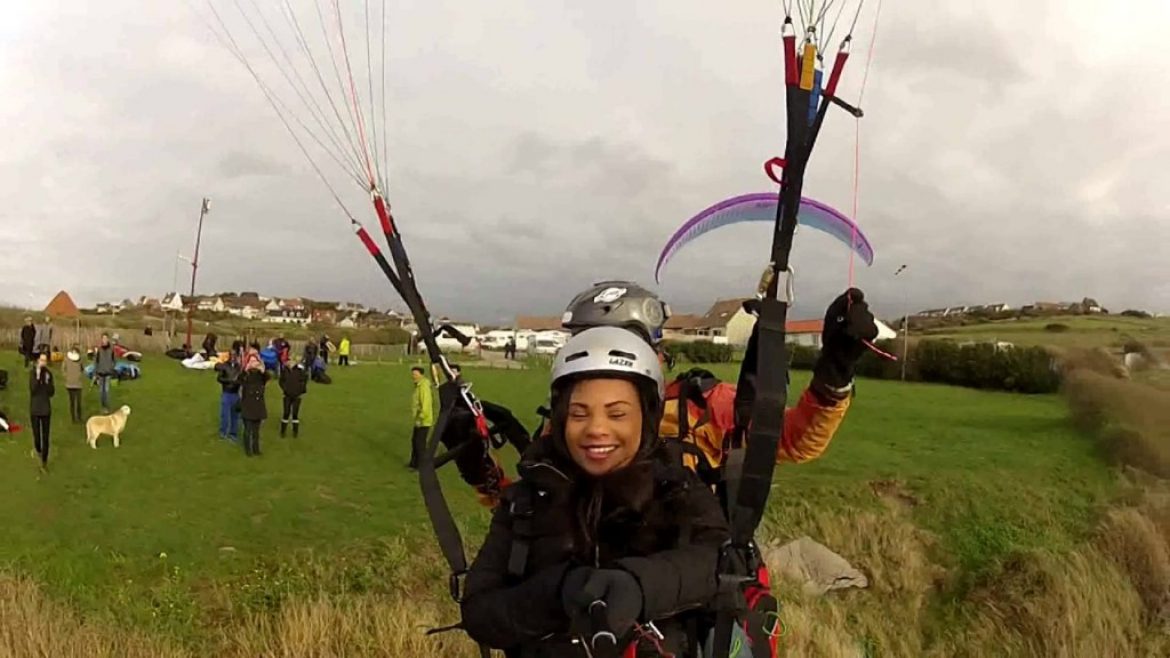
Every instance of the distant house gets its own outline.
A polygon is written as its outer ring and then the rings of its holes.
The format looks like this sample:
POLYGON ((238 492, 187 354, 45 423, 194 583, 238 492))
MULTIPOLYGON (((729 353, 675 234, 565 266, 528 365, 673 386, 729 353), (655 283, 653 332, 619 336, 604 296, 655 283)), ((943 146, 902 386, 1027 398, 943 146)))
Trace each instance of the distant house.
POLYGON ((80 311, 69 294, 65 290, 60 290, 44 309, 44 314, 54 318, 75 318, 80 316, 80 311))
POLYGON ((700 332, 704 327, 704 316, 689 314, 678 314, 670 317, 663 326, 663 340, 684 341, 684 342, 696 340, 700 336, 700 332))
POLYGON ((797 345, 816 348, 820 348, 823 344, 821 339, 824 326, 823 319, 812 319, 808 320, 786 321, 786 342, 797 345))
POLYGON ((106 302, 101 302, 95 305, 95 312, 99 314, 111 314, 115 313, 114 305, 106 302))
POLYGON ((330 325, 336 324, 338 319, 338 313, 336 305, 324 302, 314 304, 310 313, 311 321, 315 323, 330 325))
POLYGON ((395 312, 384 313, 372 311, 356 317, 357 326, 382 327, 401 327, 403 322, 403 318, 395 312))
POLYGON ((938 308, 924 311, 917 314, 917 317, 942 317, 946 314, 947 308, 938 308))
POLYGON ((749 337, 755 322, 755 318, 743 309, 744 298, 717 300, 704 316, 702 322, 703 326, 699 330, 699 335, 708 337, 712 342, 729 344, 737 346, 746 346, 749 337))
POLYGON ((218 296, 197 296, 195 302, 196 310, 201 311, 215 311, 216 305, 222 305, 222 299, 218 296))
POLYGON ((349 329, 357 328, 359 325, 359 315, 355 312, 351 312, 339 321, 337 323, 338 327, 349 329))
POLYGON ((269 311, 263 316, 262 320, 267 323, 280 324, 290 324, 307 325, 310 320, 309 316, 305 309, 289 308, 286 308, 274 311, 269 311))
POLYGON ((180 294, 171 292, 164 296, 162 301, 161 306, 164 311, 170 311, 181 312, 185 310, 184 299, 180 294))
POLYGON ((257 293, 251 292, 245 292, 232 299, 227 309, 230 314, 247 319, 256 319, 264 316, 266 312, 266 305, 257 293))

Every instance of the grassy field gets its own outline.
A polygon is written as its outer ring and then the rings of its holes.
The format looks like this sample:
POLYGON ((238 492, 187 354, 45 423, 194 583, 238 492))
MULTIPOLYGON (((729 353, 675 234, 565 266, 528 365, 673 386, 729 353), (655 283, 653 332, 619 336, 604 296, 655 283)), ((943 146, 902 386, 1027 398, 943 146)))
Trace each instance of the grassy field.
MULTIPOLYGON (((114 387, 113 401, 135 409, 119 450, 104 441, 96 452, 85 446, 83 429, 69 424, 64 390, 56 398, 50 474, 41 477, 30 454, 30 433, 0 439, 7 505, 0 507, 0 601, 40 600, 70 624, 61 633, 114 633, 124 639, 107 655, 186 655, 404 655, 424 647, 419 624, 452 622, 458 612, 444 597, 445 567, 437 556, 413 474, 408 471, 408 367, 376 364, 332 369, 334 385, 312 386, 304 401, 302 437, 280 440, 275 419, 264 424, 261 459, 245 459, 239 447, 216 438, 218 388, 211 373, 185 371, 170 359, 147 357, 143 379, 114 387)), ((767 535, 780 541, 807 534, 830 545, 872 576, 873 589, 851 594, 843 609, 791 600, 789 627, 808 642, 821 626, 857 625, 865 655, 917 655, 934 645, 946 647, 975 622, 978 595, 1022 554, 1065 555, 1090 539, 1103 513, 1122 494, 1117 473, 1100 458, 1094 442, 1071 426, 1063 400, 1050 396, 1029 397, 935 386, 862 381, 851 414, 826 456, 812 464, 778 467, 767 535), (865 612, 905 605, 911 596, 914 630, 872 629, 865 612)), ((480 396, 509 405, 528 423, 545 394, 547 372, 466 369, 480 396)), ((472 545, 486 528, 487 514, 449 472, 448 495, 472 545)), ((22 422, 27 410, 26 384, 14 354, 6 352, 0 363, 14 374, 10 390, 0 393, 0 407, 22 422)), ((279 416, 279 390, 269 387, 269 416, 279 416)), ((444 636, 441 646, 470 647, 455 636, 444 636)), ((86 409, 96 408, 96 393, 87 389, 86 409)), ((803 386, 805 373, 794 373, 794 385, 803 386)))
POLYGON ((1004 320, 958 327, 950 327, 928 330, 922 335, 959 340, 994 340, 1011 342, 1020 345, 1040 345, 1089 348, 1097 347, 1120 348, 1128 338, 1136 339, 1152 348, 1164 350, 1170 348, 1170 318, 1135 318, 1115 315, 1103 316, 1060 316, 1015 320, 1004 320), (1069 328, 1064 331, 1054 331, 1045 328, 1052 324, 1062 324, 1069 328))

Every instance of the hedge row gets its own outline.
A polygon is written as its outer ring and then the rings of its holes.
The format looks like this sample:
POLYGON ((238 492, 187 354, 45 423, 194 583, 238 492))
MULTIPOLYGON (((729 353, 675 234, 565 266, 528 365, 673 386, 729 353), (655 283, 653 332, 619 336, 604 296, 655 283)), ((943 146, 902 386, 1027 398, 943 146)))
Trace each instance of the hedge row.
POLYGON ((734 351, 732 346, 724 344, 718 344, 708 341, 681 342, 665 341, 662 345, 663 349, 677 361, 683 361, 693 363, 727 363, 733 361, 734 351))
MULTIPOLYGON (((1060 385, 1060 377, 1054 357, 1042 347, 997 347, 989 342, 964 345, 938 340, 923 340, 913 346, 905 368, 907 380, 1034 394, 1056 392, 1060 385)), ((868 350, 859 361, 856 372, 860 376, 881 379, 900 379, 903 363, 881 357, 868 350)), ((819 351, 813 348, 790 345, 791 367, 795 369, 811 369, 819 351)), ((901 342, 883 341, 876 346, 884 351, 901 355, 901 342)))

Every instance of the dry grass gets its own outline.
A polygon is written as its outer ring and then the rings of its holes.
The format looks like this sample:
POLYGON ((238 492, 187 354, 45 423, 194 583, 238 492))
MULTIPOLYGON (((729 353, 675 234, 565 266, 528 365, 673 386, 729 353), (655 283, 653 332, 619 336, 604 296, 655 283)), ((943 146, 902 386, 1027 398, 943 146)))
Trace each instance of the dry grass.
POLYGON ((867 575, 871 586, 867 589, 835 592, 822 598, 804 597, 796 584, 782 584, 778 588, 783 605, 782 617, 786 630, 782 643, 785 655, 802 656, 849 657, 867 655, 919 656, 924 654, 923 635, 915 631, 925 626, 929 600, 938 588, 946 572, 927 557, 934 544, 932 537, 915 526, 906 515, 896 509, 845 516, 820 512, 808 508, 808 522, 801 524, 811 537, 839 553, 867 575))
POLYGON ((966 600, 965 623, 948 640, 939 655, 1049 657, 1110 656, 1120 657, 1157 655, 1151 651, 1161 640, 1143 625, 1141 600, 1130 581, 1101 553, 1091 548, 1059 556, 1043 553, 1022 554, 1004 564, 1000 572, 972 592, 966 600))
MULTIPOLYGON (((838 516, 808 508, 808 532, 866 572, 872 587, 811 598, 793 584, 779 584, 785 633, 782 642, 784 655, 853 658, 876 656, 1163 656, 1170 646, 1165 630, 1170 563, 1166 555, 1170 512, 1165 492, 1135 487, 1132 503, 1107 514, 1097 540, 1070 554, 1018 553, 956 601, 951 610, 939 612, 939 601, 946 598, 949 574, 931 558, 936 548, 932 537, 913 524, 908 511, 896 505, 880 511, 838 516)), ((198 653, 233 658, 314 658, 424 656, 476 657, 475 646, 460 632, 427 637, 423 630, 449 622, 456 609, 436 588, 409 584, 396 593, 292 598, 272 613, 254 613, 222 620, 217 645, 198 653)), ((119 627, 89 622, 51 599, 26 580, 0 579, 0 656, 179 658, 197 655, 119 627)))
POLYGON ((186 658, 189 654, 162 641, 123 629, 83 619, 67 607, 47 598, 39 588, 28 580, 0 577, 0 658, 186 658))
POLYGON ((1111 511, 1103 520, 1096 540, 1077 550, 1060 554, 1044 551, 1017 553, 966 592, 956 592, 951 574, 932 560, 937 548, 931 536, 914 525, 905 506, 847 516, 823 514, 809 508, 807 516, 809 535, 834 549, 869 576, 870 589, 839 591, 819 598, 804 596, 795 582, 781 585, 784 655, 853 658, 880 656, 988 656, 1051 657, 1110 656, 1114 657, 1167 655, 1170 645, 1166 622, 1170 565, 1166 561, 1170 511, 1165 494, 1155 495, 1147 485, 1134 486, 1137 503, 1111 511))
POLYGON ((1170 392, 1138 381, 1117 378, 1102 372, 1102 368, 1092 359, 1067 360, 1063 386, 1073 419, 1085 430, 1094 434, 1113 458, 1120 463, 1140 469, 1163 478, 1170 477, 1170 392))
POLYGON ((341 600, 322 598, 310 601, 296 601, 285 605, 276 616, 258 616, 231 630, 222 655, 255 658, 363 658, 413 656, 478 656, 475 646, 465 635, 458 631, 431 636, 424 635, 425 630, 450 621, 451 605, 440 607, 439 601, 406 597, 387 600, 372 595, 341 600))
POLYGON ((1138 489, 1136 504, 1109 511, 1103 523, 1096 544, 1128 577, 1138 593, 1144 606, 1146 624, 1166 634, 1170 634, 1170 488, 1164 480, 1157 488, 1146 485, 1138 489))

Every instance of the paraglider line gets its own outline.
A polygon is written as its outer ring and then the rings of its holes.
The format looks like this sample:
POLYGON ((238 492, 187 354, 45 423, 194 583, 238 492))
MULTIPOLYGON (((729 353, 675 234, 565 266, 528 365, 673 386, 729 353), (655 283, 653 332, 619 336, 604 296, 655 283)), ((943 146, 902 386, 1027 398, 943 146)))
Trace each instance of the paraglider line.
MULTIPOLYGON (((861 138, 861 125, 860 116, 855 119, 855 140, 853 178, 853 210, 852 214, 853 224, 853 242, 856 242, 859 201, 861 138)), ((867 54, 858 101, 859 105, 864 95, 873 56, 882 5, 881 0, 879 0, 874 19, 874 27, 867 54)), ((854 283, 855 269, 854 251, 850 249, 849 272, 848 282, 851 289, 854 283)))
POLYGON ((370 161, 369 148, 365 133, 364 122, 358 97, 344 32, 339 0, 334 0, 334 6, 338 22, 338 30, 341 41, 343 58, 348 76, 351 100, 357 120, 357 126, 371 191, 376 188, 376 182, 370 161))
MULTIPOLYGON (((262 12, 255 0, 251 0, 252 6, 288 65, 301 84, 299 89, 280 63, 266 40, 261 34, 238 0, 235 1, 236 8, 273 63, 321 129, 332 142, 336 151, 330 152, 334 157, 335 162, 344 167, 340 161, 345 159, 345 149, 341 147, 340 142, 331 127, 327 127, 321 118, 324 114, 318 105, 314 113, 314 104, 306 97, 307 87, 296 69, 292 64, 291 59, 262 12)), ((306 131, 310 133, 323 149, 329 150, 308 128, 298 117, 297 121, 306 131)), ((292 111, 285 105, 286 110, 292 111)))
MULTIPOLYGON (((312 66, 317 80, 334 115, 346 138, 346 143, 350 150, 350 154, 354 157, 354 171, 361 171, 361 158, 354 140, 347 123, 341 116, 337 103, 334 99, 308 43, 308 40, 288 0, 285 0, 285 7, 287 11, 285 18, 296 33, 298 45, 308 62, 312 66)), ((358 176, 358 185, 364 189, 366 185, 358 176)))
POLYGON ((833 22, 825 41, 826 43, 831 45, 833 36, 834 36, 841 17, 846 6, 846 3, 842 2, 839 6, 838 12, 833 22))
POLYGON ((376 108, 374 92, 369 13, 369 0, 364 0, 366 49, 367 57, 367 79, 369 95, 369 112, 372 135, 373 166, 378 184, 384 186, 379 157, 378 123, 376 119, 376 108))
MULTIPOLYGON (((340 96, 349 120, 358 125, 357 117, 353 114, 351 105, 345 100, 347 95, 346 87, 342 79, 336 56, 330 39, 325 17, 318 2, 313 2, 318 17, 324 41, 340 92, 340 96)), ((363 158, 360 147, 355 143, 353 147, 359 163, 359 169, 363 158)), ((367 182, 363 187, 369 188, 367 166, 367 182)))
MULTIPOLYGON (((309 154, 308 150, 280 109, 281 104, 261 78, 244 55, 215 7, 209 3, 209 7, 223 30, 222 34, 211 25, 208 25, 217 38, 249 72, 278 117, 316 173, 329 190, 335 200, 349 218, 353 220, 352 214, 341 200, 335 189, 321 170, 314 158, 309 154)), ((353 173, 338 163, 346 173, 353 177, 353 173)), ((306 130, 310 136, 316 138, 311 131, 306 130)), ((361 179, 356 179, 359 184, 361 179)))

